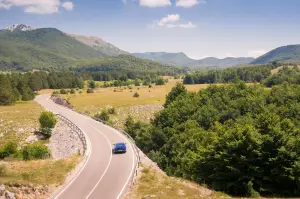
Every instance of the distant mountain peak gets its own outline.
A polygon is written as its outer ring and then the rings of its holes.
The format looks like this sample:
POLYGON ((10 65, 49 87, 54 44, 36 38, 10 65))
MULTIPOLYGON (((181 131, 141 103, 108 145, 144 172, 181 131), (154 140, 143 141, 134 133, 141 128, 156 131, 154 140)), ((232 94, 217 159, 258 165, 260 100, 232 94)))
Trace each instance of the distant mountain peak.
POLYGON ((30 31, 35 29, 37 29, 29 26, 27 26, 23 24, 15 24, 10 26, 9 26, 5 29, 11 32, 18 31, 30 31))

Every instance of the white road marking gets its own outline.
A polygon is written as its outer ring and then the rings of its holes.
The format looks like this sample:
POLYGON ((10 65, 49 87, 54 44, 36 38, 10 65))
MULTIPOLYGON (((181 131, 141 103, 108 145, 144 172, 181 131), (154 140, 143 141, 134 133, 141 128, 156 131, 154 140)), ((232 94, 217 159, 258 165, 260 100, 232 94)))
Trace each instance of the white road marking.
MULTIPOLYGON (((135 163, 134 151, 135 151, 132 146, 131 141, 129 141, 127 137, 123 134, 115 129, 107 125, 103 124, 105 126, 108 128, 109 128, 115 132, 121 137, 126 138, 124 139, 128 141, 126 142, 130 142, 130 147, 132 151, 132 158, 133 160, 131 172, 126 182, 122 188, 120 193, 119 194, 116 199, 119 199, 121 196, 124 190, 128 184, 131 177, 134 173, 135 163)), ((94 120, 90 118, 93 122, 98 122, 94 120)))
MULTIPOLYGON (((108 170, 109 167, 111 163, 112 157, 112 153, 110 153, 110 159, 108 164, 104 172, 99 180, 88 195, 85 199, 88 199, 93 192, 97 187, 105 175, 108 170)), ((91 125, 88 125, 91 127, 102 134, 106 139, 110 147, 110 151, 112 151, 111 142, 110 144, 109 140, 106 135, 96 128, 91 125)))
POLYGON ((55 198, 56 199, 58 199, 60 195, 62 195, 70 185, 74 182, 84 169, 86 166, 90 158, 90 156, 92 152, 92 148, 91 143, 89 138, 86 134, 85 132, 80 129, 85 135, 87 140, 90 143, 88 144, 89 146, 88 148, 87 146, 87 151, 88 157, 85 162, 83 166, 80 170, 76 175, 69 183, 55 198), (89 148, 89 151, 88 149, 89 148))

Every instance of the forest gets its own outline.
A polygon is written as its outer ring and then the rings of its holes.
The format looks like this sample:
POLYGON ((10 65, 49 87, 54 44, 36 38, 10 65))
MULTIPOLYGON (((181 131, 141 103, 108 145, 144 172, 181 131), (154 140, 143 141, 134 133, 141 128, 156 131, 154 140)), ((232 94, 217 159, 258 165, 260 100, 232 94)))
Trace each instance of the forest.
POLYGON ((271 75, 271 70, 276 68, 280 66, 278 63, 274 62, 273 64, 263 65, 252 66, 239 68, 230 68, 222 70, 213 70, 201 71, 186 75, 184 80, 184 84, 202 84, 223 83, 228 83, 233 82, 237 79, 239 79, 246 82, 260 82, 265 79, 271 75))
POLYGON ((300 191, 300 89, 300 85, 284 83, 273 87, 269 90, 261 85, 247 86, 245 82, 237 81, 236 83, 222 86, 213 85, 196 93, 188 92, 182 84, 177 84, 168 95, 163 110, 159 112, 149 125, 134 121, 130 116, 126 122, 125 129, 134 139, 138 147, 153 160, 169 175, 182 177, 206 185, 210 188, 227 193, 233 196, 248 197, 264 196, 269 197, 300 197, 300 191))
POLYGON ((0 74, 0 105, 9 105, 14 104, 17 100, 28 101, 34 99, 35 95, 35 91, 38 91, 42 89, 46 89, 51 88, 51 89, 70 88, 83 88, 84 84, 82 77, 75 73, 67 72, 34 72, 32 73, 18 73, 4 74, 0 74))
POLYGON ((294 68, 288 67, 284 67, 278 71, 279 72, 275 74, 270 76, 263 81, 263 84, 268 87, 272 87, 273 85, 277 85, 285 83, 296 84, 300 84, 300 69, 297 67, 292 67, 294 68))

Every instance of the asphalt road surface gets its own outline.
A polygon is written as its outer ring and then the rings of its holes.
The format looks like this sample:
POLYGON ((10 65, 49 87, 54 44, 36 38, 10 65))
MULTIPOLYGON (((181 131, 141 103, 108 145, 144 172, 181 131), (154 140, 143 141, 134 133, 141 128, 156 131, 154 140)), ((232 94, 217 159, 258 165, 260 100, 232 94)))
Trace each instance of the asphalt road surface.
POLYGON ((50 100, 50 95, 39 95, 35 100, 47 110, 56 114, 60 114, 67 118, 80 128, 88 137, 88 149, 84 164, 80 171, 72 180, 56 193, 54 194, 53 198, 58 199, 119 199, 125 194, 131 181, 131 178, 134 173, 136 162, 136 157, 134 149, 130 144, 126 137, 121 133, 113 129, 86 116, 80 114, 56 104, 50 100), (115 142, 127 142, 127 154, 112 154, 112 147, 115 142))

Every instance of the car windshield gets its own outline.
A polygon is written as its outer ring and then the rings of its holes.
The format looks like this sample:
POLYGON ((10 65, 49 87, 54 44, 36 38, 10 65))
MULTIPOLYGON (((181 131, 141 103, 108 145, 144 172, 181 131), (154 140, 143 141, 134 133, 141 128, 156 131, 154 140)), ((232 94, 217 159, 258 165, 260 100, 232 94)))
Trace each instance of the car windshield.
POLYGON ((126 145, 122 143, 118 143, 120 144, 116 144, 116 147, 124 147, 126 145))

